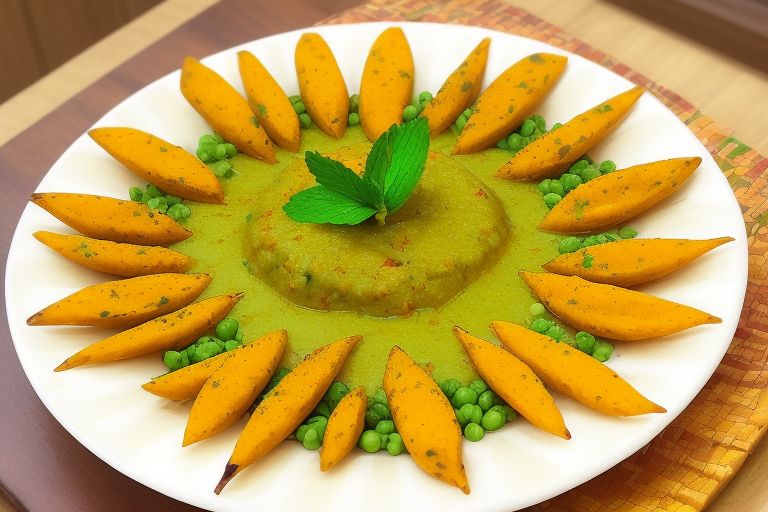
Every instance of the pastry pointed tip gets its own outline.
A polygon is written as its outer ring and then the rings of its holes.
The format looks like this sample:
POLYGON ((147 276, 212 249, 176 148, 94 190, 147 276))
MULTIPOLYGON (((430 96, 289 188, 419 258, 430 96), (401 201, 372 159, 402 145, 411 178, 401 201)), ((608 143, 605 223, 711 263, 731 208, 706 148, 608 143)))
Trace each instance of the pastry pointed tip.
POLYGON ((227 484, 237 473, 239 466, 238 464, 233 464, 229 463, 226 466, 222 477, 214 490, 215 494, 219 495, 227 484))

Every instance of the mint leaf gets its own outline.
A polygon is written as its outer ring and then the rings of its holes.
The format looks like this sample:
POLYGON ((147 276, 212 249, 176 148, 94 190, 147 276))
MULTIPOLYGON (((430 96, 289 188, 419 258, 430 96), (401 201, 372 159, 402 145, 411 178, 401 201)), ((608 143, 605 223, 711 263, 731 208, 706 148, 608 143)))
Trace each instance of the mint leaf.
POLYGON ((366 160, 366 167, 363 175, 363 179, 372 183, 380 192, 382 199, 384 195, 385 185, 385 179, 391 164, 393 151, 393 146, 399 129, 398 125, 394 124, 376 140, 373 145, 366 160))
POLYGON ((318 186, 296 193, 282 209, 294 221, 305 223, 358 224, 374 215, 379 222, 383 224, 387 215, 396 211, 405 204, 422 176, 429 149, 429 133, 427 119, 420 118, 400 126, 394 125, 376 140, 367 158, 365 171, 361 177, 342 163, 314 152, 306 152, 305 159, 308 169, 315 176, 318 186))
POLYGON ((309 170, 316 178, 317 183, 335 192, 348 196, 372 207, 378 208, 382 203, 382 194, 370 183, 362 179, 353 171, 339 162, 324 156, 316 152, 306 152, 305 160, 309 170))
POLYGON ((396 135, 392 150, 392 160, 385 177, 384 202, 388 213, 393 213, 404 205, 418 183, 422 175, 429 149, 429 131, 427 118, 419 118, 401 126, 396 135))
POLYGON ((292 219, 301 223, 322 223, 356 225, 376 214, 377 209, 363 203, 353 197, 331 190, 323 185, 319 185, 302 191, 292 196, 288 203, 283 206, 284 212, 292 219))

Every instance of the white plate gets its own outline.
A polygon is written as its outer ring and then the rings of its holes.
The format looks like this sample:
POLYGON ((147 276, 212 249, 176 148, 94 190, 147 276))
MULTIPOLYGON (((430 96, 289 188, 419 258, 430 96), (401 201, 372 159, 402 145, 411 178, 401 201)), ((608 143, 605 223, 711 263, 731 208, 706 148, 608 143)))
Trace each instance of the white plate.
MULTIPOLYGON (((699 327, 663 340, 617 344, 616 355, 609 364, 651 399, 667 406, 668 414, 622 419, 602 416, 561 395, 556 396, 574 439, 563 441, 519 421, 477 443, 465 443, 464 458, 472 490, 470 497, 421 473, 408 456, 353 454, 351 459, 326 475, 318 471, 318 455, 289 442, 234 480, 219 497, 212 493, 237 437, 238 428, 183 450, 180 445, 189 405, 163 401, 142 391, 139 385, 162 370, 156 356, 56 374, 51 370, 70 354, 107 333, 87 328, 29 328, 24 319, 44 306, 88 284, 108 280, 105 275, 80 268, 36 242, 30 234, 37 230, 67 231, 58 221, 35 206, 25 208, 9 252, 6 279, 6 301, 11 331, 19 358, 34 389, 57 420, 88 449, 120 472, 166 495, 208 509, 228 511, 261 509, 357 511, 364 507, 368 510, 459 510, 508 511, 531 505, 561 493, 605 471, 644 446, 687 406, 716 368, 732 338, 742 306, 747 276, 746 238, 740 210, 728 184, 712 158, 690 131, 651 94, 645 94, 620 128, 590 153, 595 159, 613 159, 619 167, 677 156, 701 156, 703 164, 681 191, 633 223, 644 237, 706 238, 730 235, 737 240, 706 255, 689 267, 644 289, 654 294, 700 308, 723 318, 723 324, 699 327)), ((569 63, 563 77, 538 110, 550 123, 565 120, 631 85, 628 81, 583 58, 536 41, 479 28, 433 24, 400 23, 411 43, 416 63, 416 90, 435 90, 482 37, 493 37, 486 75, 486 85, 504 69, 526 54, 543 51, 569 55, 569 63)), ((178 92, 178 70, 144 88, 105 115, 96 125, 124 125, 146 130, 194 151, 197 137, 209 129, 178 92)), ((84 135, 65 152, 41 182, 38 191, 83 192, 121 197, 138 181, 84 135)), ((241 90, 235 51, 246 48, 259 56, 290 95, 298 91, 293 64, 294 46, 302 30, 254 41, 203 60, 241 90)), ((344 73, 350 93, 357 91, 366 55, 372 41, 389 23, 312 27, 327 39, 344 73)))

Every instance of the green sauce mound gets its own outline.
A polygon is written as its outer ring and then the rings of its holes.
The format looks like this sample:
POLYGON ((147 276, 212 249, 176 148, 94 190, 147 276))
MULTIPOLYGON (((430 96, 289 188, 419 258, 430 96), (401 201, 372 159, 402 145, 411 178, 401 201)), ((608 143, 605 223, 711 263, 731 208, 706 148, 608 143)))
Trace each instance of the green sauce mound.
MULTIPOLYGON (((478 277, 501 253, 510 232, 505 212, 495 193, 455 160, 436 152, 430 152, 422 179, 406 205, 381 225, 374 218, 356 226, 296 223, 281 210, 288 197, 316 184, 302 159, 292 163, 278 177, 273 187, 263 193, 245 237, 251 271, 286 299, 299 305, 318 310, 354 311, 380 317, 407 315, 418 309, 435 308, 443 305, 478 277)), ((330 155, 352 168, 362 167, 370 147, 369 143, 357 143, 330 155)))

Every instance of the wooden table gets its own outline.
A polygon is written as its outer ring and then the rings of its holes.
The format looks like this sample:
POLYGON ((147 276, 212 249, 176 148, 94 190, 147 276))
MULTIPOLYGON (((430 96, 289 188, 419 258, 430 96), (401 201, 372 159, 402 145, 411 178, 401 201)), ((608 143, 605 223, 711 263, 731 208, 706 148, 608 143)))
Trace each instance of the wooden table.
MULTIPOLYGON (((177 67, 186 54, 203 56, 249 40, 313 24, 338 10, 357 4, 360 0, 221 0, 169 0, 0 107, 0 145, 27 126, 32 125, 0 148, 3 200, 0 204, 0 243, 3 267, 15 225, 28 197, 49 167, 71 142, 114 105, 139 88, 177 67), (196 15, 210 4, 210 10, 196 15)), ((198 510, 157 493, 133 481, 104 464, 73 439, 44 408, 25 378, 12 346, 6 322, 0 325, 0 426, 0 489, 8 501, 0 500, 0 511, 15 509, 37 511, 71 511, 198 510)), ((736 134, 764 153, 768 153, 768 117, 764 100, 768 95, 768 78, 724 59, 717 55, 602 1, 512 0, 534 14, 556 24, 681 94, 719 121, 736 129, 736 134)), ((768 485, 762 482, 768 463, 768 445, 761 446, 709 510, 720 512, 736 510, 747 512, 768 511, 768 485)))

